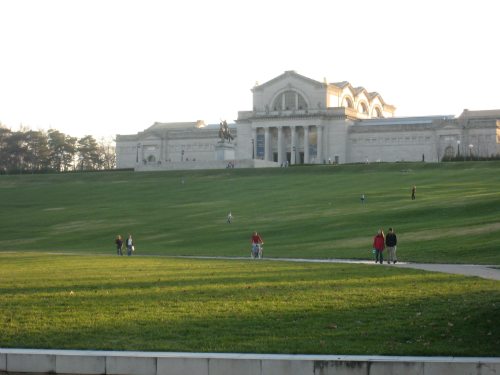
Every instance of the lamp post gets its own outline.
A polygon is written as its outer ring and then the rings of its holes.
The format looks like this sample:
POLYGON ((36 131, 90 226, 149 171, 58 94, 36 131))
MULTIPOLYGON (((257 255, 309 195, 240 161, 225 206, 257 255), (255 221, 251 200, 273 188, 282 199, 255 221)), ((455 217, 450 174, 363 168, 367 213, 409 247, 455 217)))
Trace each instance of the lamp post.
POLYGON ((461 141, 459 140, 457 140, 457 158, 461 157, 460 156, 460 145, 461 141))
POLYGON ((252 159, 256 158, 255 157, 255 152, 254 141, 255 143, 254 139, 251 139, 252 147, 252 159))
POLYGON ((471 161, 472 159, 472 154, 473 150, 472 152, 474 146, 472 145, 474 144, 469 144, 468 148, 469 146, 470 156, 471 161))

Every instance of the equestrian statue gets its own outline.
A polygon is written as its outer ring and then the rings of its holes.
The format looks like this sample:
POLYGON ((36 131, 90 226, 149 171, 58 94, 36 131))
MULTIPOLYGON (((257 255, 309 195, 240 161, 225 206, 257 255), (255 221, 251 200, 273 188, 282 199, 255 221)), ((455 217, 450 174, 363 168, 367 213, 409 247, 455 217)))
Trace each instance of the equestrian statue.
POLYGON ((219 134, 219 138, 223 141, 227 140, 229 143, 234 139, 230 132, 227 122, 225 120, 220 122, 219 134))

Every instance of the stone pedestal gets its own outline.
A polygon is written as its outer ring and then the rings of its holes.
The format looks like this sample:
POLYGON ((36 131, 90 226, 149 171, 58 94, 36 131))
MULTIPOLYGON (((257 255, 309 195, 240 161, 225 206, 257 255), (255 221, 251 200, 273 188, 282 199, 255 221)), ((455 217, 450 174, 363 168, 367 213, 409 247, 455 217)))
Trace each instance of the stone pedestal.
POLYGON ((222 141, 219 141, 215 147, 216 159, 217 160, 235 160, 235 146, 234 144, 222 141))

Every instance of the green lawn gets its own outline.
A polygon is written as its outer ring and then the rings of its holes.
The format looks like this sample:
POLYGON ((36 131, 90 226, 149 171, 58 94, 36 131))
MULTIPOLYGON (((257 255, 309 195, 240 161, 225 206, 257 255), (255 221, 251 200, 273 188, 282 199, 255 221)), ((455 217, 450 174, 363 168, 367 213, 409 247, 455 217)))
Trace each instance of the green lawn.
POLYGON ((398 253, 401 261, 500 264, 500 162, 471 162, 434 164, 412 163, 300 167, 274 169, 139 173, 128 172, 43 175, 0 176, 0 222, 2 226, 1 250, 90 252, 110 254, 114 252, 113 241, 116 234, 132 233, 136 240, 138 254, 246 256, 249 252, 249 236, 254 229, 260 231, 266 243, 265 253, 270 257, 342 258, 363 259, 371 257, 371 240, 378 228, 394 227, 399 239, 398 253), (410 187, 415 184, 417 188, 417 200, 410 201, 410 187), (225 224, 226 214, 231 210, 234 217, 233 225, 225 224), (366 203, 362 205, 359 198, 363 192, 366 196, 366 203))
POLYGON ((249 234, 257 229, 265 239, 265 257, 343 258, 371 259, 371 240, 378 228, 393 226, 398 234, 398 256, 401 261, 491 264, 500 268, 500 162, 480 163, 333 165, 274 169, 144 173, 122 172, 0 176, 0 347, 169 351, 474 356, 500 356, 500 285, 497 281, 374 265, 326 264, 239 260, 206 260, 171 258, 177 255, 223 256, 249 256, 249 234), (132 233, 138 247, 134 257, 115 256, 114 235, 132 233), (410 200, 410 187, 417 185, 417 200, 410 200), (231 209, 234 223, 226 225, 226 215, 231 209), (359 201, 362 193, 366 195, 365 205, 359 201))
POLYGON ((319 264, 249 260, 191 260, 162 257, 119 257, 108 255, 56 255, 29 253, 0 253, 0 347, 123 350, 282 353, 413 355, 480 356, 500 356, 500 339, 498 325, 500 318, 500 290, 498 282, 474 278, 371 265, 319 264))

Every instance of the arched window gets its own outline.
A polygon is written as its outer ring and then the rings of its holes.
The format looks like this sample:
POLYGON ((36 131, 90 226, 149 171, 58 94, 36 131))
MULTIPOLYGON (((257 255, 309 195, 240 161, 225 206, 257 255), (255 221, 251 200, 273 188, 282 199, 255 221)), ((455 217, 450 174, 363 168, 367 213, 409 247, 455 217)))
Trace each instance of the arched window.
POLYGON ((348 108, 354 108, 354 106, 352 101, 350 97, 346 96, 345 96, 342 102, 342 106, 348 108))
POLYGON ((272 106, 273 111, 292 110, 300 110, 309 108, 306 101, 302 95, 295 91, 290 90, 282 93, 276 97, 272 106))
POLYGON ((383 118, 382 113, 379 107, 375 107, 372 112, 372 117, 379 118, 383 118))
POLYGON ((363 114, 368 114, 368 108, 366 104, 367 103, 361 102, 358 106, 358 111, 363 114))

